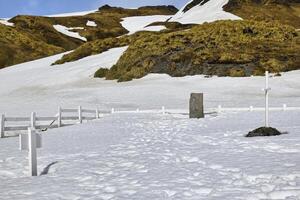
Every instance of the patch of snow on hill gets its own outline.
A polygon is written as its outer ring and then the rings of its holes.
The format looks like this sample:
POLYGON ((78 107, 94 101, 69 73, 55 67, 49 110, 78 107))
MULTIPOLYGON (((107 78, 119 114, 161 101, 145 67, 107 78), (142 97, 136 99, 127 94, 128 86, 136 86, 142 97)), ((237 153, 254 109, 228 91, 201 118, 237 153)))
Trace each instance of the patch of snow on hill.
POLYGON ((150 31, 159 31, 164 29, 166 27, 162 26, 158 26, 148 27, 146 26, 154 22, 164 22, 168 20, 171 16, 169 15, 154 15, 152 16, 141 16, 129 17, 123 18, 123 20, 121 23, 123 27, 129 31, 128 35, 129 34, 134 34, 135 32, 147 30, 150 31))
MULTIPOLYGON (((186 12, 183 12, 183 11, 185 7, 182 8, 177 14, 172 17, 170 21, 175 21, 179 22, 183 24, 201 24, 205 22, 211 22, 219 20, 240 20, 241 18, 237 16, 230 13, 226 12, 223 10, 223 6, 227 4, 229 0, 209 0, 208 2, 203 5, 199 5, 195 6, 186 12)), ((190 1, 187 5, 191 2, 193 1, 190 1)))
MULTIPOLYGON (((61 58, 62 54, 10 67, 0 70, 0 114, 4 112, 8 116, 28 116, 30 112, 35 111, 44 115, 48 114, 55 115, 58 106, 75 108, 79 105, 92 108, 99 106, 99 108, 106 110, 113 108, 126 110, 147 109, 159 109, 163 106, 169 109, 188 109, 189 98, 191 92, 203 92, 205 96, 205 108, 217 107, 219 105, 226 107, 235 107, 264 106, 264 94, 261 89, 265 84, 265 77, 245 77, 241 78, 223 77, 218 77, 206 78, 200 75, 196 76, 177 77, 173 78, 164 74, 151 74, 141 79, 135 80, 130 82, 118 83, 114 80, 110 81, 98 78, 98 79, 91 78, 95 71, 101 67, 110 67, 117 62, 120 57, 127 48, 123 47, 110 50, 99 55, 85 58, 75 62, 66 63, 62 65, 51 66, 52 63, 61 58)), ((274 77, 270 79, 270 84, 272 91, 270 94, 270 106, 281 106, 286 103, 289 106, 299 106, 300 83, 299 78, 300 74, 300 70, 283 73, 281 77, 274 77)))
POLYGON ((93 27, 97 27, 97 24, 93 21, 88 20, 86 24, 88 26, 93 27))
POLYGON ((160 31, 166 29, 166 26, 158 25, 160 26, 148 26, 143 29, 146 31, 160 31))
POLYGON ((68 13, 56 14, 50 15, 46 15, 46 17, 65 17, 78 16, 82 16, 92 13, 99 11, 97 10, 90 10, 90 11, 74 12, 68 13))
POLYGON ((7 20, 5 19, 0 19, 0 23, 5 25, 8 26, 14 26, 14 23, 8 22, 8 18, 7 20))
POLYGON ((62 25, 53 25, 54 28, 59 32, 70 37, 76 38, 86 42, 88 40, 84 37, 80 36, 80 34, 76 32, 72 32, 71 30, 77 29, 75 28, 69 28, 62 25))
POLYGON ((86 57, 77 61, 67 63, 60 65, 51 66, 51 64, 62 57, 65 53, 38 60, 25 63, 6 68, 0 70, 0 96, 13 91, 16 89, 19 89, 23 87, 50 87, 61 86, 67 84, 71 84, 78 81, 90 80, 93 75, 100 67, 105 68, 109 68, 113 66, 119 59, 124 52, 129 47, 122 47, 118 48, 114 48, 101 54, 86 57))

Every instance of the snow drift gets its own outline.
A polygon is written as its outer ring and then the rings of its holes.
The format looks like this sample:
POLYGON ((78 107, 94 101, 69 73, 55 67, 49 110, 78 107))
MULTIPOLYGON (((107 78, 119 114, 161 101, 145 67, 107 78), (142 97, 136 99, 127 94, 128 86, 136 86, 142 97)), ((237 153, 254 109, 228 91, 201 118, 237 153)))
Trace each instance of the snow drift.
POLYGON ((188 11, 184 12, 186 6, 193 2, 195 0, 193 0, 188 3, 175 15, 169 20, 172 22, 179 22, 183 24, 201 24, 205 22, 211 22, 219 20, 237 20, 241 19, 241 18, 230 13, 226 12, 223 10, 223 6, 227 4, 229 0, 210 0, 207 2, 202 4, 202 2, 188 10, 188 11))

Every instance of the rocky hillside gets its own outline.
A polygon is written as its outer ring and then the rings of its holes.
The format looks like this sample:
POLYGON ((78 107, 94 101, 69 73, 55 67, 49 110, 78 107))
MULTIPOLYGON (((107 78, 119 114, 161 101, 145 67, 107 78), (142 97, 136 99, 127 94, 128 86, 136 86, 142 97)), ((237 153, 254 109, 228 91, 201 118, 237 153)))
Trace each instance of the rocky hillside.
POLYGON ((300 0, 192 0, 185 5, 170 21, 177 21, 183 23, 191 23, 200 24, 204 22, 212 22, 216 20, 237 19, 257 20, 262 21, 278 21, 285 24, 291 25, 297 28, 300 28, 300 0))
POLYGON ((58 46, 52 45, 38 39, 34 39, 30 34, 22 32, 17 31, 15 28, 8 26, 0 24, 0 68, 18 63, 21 63, 28 60, 32 60, 36 59, 50 55, 56 54, 64 51, 64 49, 58 46))
MULTIPOLYGON (((121 37, 113 37, 91 41, 84 44, 79 47, 72 52, 63 56, 61 59, 56 61, 53 65, 57 65, 78 60, 85 57, 97 54, 99 54, 112 48, 120 47, 129 45, 133 42, 146 37, 150 37, 153 34, 159 34, 161 33, 156 33, 144 31, 140 31, 132 35, 125 35, 121 37)), ((167 33, 181 30, 185 30, 190 28, 194 26, 195 25, 184 25, 177 22, 156 22, 148 25, 148 27, 151 26, 163 25, 167 28, 161 32, 167 33)))
POLYGON ((280 23, 287 24, 293 26, 298 29, 300 28, 300 0, 229 0, 229 2, 224 6, 224 10, 228 12, 232 13, 244 19, 263 21, 279 21, 280 23))
POLYGON ((140 78, 150 73, 166 73, 172 76, 182 76, 199 74, 225 76, 239 76, 262 75, 266 69, 275 73, 300 69, 300 4, 299 0, 191 0, 179 12, 174 6, 148 6, 135 9, 127 9, 105 5, 96 12, 82 16, 52 17, 17 16, 9 20, 14 26, 1 25, 3 47, 0 51, 0 67, 6 66, 74 49, 71 53, 64 55, 61 59, 52 64, 57 65, 78 60, 85 57, 101 53, 115 47, 129 46, 127 50, 115 65, 109 70, 101 68, 95 73, 95 77, 125 81, 140 78), (136 25, 141 26, 139 30, 148 30, 154 27, 159 28, 156 32, 143 31, 137 32, 130 30, 133 25, 130 20, 124 23, 125 19, 132 16, 148 16, 153 17, 153 15, 164 15, 164 20, 147 22, 146 18, 134 18, 136 25), (70 31, 74 35, 70 37, 65 31, 70 31), (23 38, 22 40, 13 38, 23 38))
POLYGON ((280 0, 193 0, 180 10, 170 21, 178 21, 184 23, 188 22, 201 24, 205 21, 213 21, 225 19, 236 19, 239 17, 245 21, 221 21, 196 25, 192 28, 184 31, 176 30, 172 32, 163 32, 156 34, 152 33, 146 38, 142 38, 131 43, 128 49, 120 59, 118 63, 109 70, 100 69, 95 75, 98 77, 104 77, 107 79, 116 79, 119 81, 128 81, 136 78, 140 78, 150 73, 164 73, 174 76, 182 76, 199 74, 225 76, 240 76, 263 75, 265 70, 277 73, 298 69, 300 69, 300 34, 299 30, 300 16, 299 12, 300 4, 298 0, 285 1, 280 0))
POLYGON ((220 21, 196 26, 188 30, 165 33, 152 33, 146 37, 143 37, 131 43, 128 49, 116 64, 108 71, 99 74, 107 79, 116 79, 119 81, 128 81, 136 78, 140 78, 150 73, 165 73, 174 76, 182 76, 199 74, 225 76, 240 76, 263 75, 265 70, 276 73, 298 69, 300 69, 300 34, 291 26, 272 22, 246 21, 237 20, 239 21, 220 21))
POLYGON ((0 49, 0 68, 35 59, 75 49, 85 43, 85 40, 82 40, 75 37, 70 37, 54 27, 57 26, 64 28, 73 34, 77 34, 88 41, 118 37, 129 32, 121 24, 122 18, 133 16, 156 15, 174 15, 178 10, 172 6, 153 6, 143 7, 136 9, 127 9, 112 7, 107 5, 99 8, 99 11, 82 16, 51 17, 33 16, 17 16, 10 19, 8 23, 14 23, 10 26, 1 24, 0 31, 1 38, 0 49))

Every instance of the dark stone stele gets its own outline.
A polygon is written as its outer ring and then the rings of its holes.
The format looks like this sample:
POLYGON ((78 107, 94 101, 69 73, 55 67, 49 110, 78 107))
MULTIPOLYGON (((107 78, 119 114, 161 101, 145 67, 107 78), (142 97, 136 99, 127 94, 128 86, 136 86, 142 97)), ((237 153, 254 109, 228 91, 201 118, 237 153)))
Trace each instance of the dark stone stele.
POLYGON ((204 114, 203 97, 203 93, 192 93, 190 99, 190 115, 189 113, 190 118, 204 118, 204 114))
POLYGON ((254 137, 271 136, 277 136, 282 134, 284 134, 280 132, 276 129, 271 127, 261 127, 259 128, 254 130, 250 132, 245 136, 248 137, 254 137))

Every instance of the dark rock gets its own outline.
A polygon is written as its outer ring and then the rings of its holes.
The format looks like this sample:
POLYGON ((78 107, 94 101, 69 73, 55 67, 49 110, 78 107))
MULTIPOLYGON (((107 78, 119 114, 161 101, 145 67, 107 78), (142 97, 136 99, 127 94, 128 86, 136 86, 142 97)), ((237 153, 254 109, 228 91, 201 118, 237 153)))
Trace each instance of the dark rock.
POLYGON ((104 5, 103 6, 98 9, 100 10, 111 9, 112 7, 110 5, 106 4, 104 5))
POLYGON ((203 5, 209 1, 210 0, 194 0, 190 2, 183 10, 183 12, 187 12, 188 11, 194 7, 198 5, 202 6, 203 5))
POLYGON ((283 76, 279 73, 276 73, 275 75, 276 77, 280 77, 283 76))
POLYGON ((282 134, 284 134, 280 132, 276 129, 271 127, 261 127, 259 128, 254 130, 250 132, 245 136, 248 137, 253 137, 270 136, 277 136, 282 134))
POLYGON ((138 10, 145 10, 149 9, 147 10, 154 9, 163 10, 167 10, 171 12, 172 13, 177 13, 179 11, 175 6, 171 5, 162 5, 158 6, 147 6, 139 7, 138 10))

